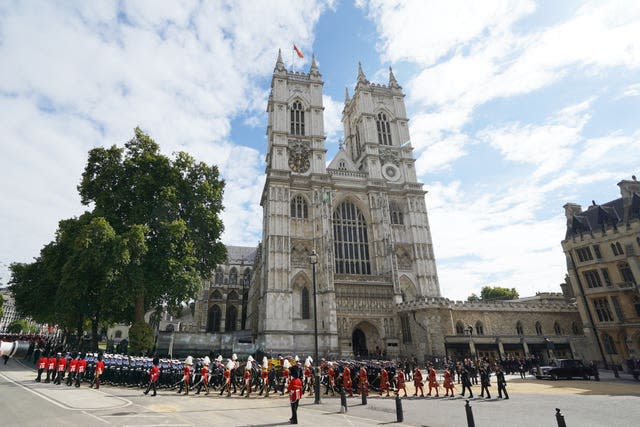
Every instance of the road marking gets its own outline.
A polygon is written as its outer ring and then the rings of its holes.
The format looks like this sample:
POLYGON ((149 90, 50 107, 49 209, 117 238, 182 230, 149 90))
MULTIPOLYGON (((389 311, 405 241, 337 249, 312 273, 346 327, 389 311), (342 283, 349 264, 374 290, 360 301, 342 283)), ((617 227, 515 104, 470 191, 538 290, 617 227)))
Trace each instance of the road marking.
POLYGON ((110 417, 119 418, 127 418, 131 417, 138 418, 168 418, 164 415, 156 415, 136 414, 132 414, 130 415, 102 415, 102 417, 106 418, 110 417))
POLYGON ((134 425, 125 424, 124 427, 192 427, 196 424, 132 424, 134 425))
POLYGON ((89 413, 85 411, 82 411, 84 414, 92 417, 102 422, 107 424, 111 425, 113 424, 106 420, 105 420, 100 417, 93 414, 89 413))

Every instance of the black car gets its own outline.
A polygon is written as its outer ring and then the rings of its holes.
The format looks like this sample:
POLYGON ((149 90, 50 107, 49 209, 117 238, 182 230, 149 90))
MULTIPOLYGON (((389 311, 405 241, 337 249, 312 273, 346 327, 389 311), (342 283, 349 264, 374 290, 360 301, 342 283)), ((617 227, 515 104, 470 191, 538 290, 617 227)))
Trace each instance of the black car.
POLYGON ((574 377, 577 377, 585 379, 589 379, 589 377, 594 375, 591 369, 583 364, 582 361, 574 359, 558 359, 550 364, 549 366, 544 366, 540 367, 540 373, 536 373, 536 378, 539 379, 547 377, 556 380, 560 378, 565 378, 570 379, 574 377))

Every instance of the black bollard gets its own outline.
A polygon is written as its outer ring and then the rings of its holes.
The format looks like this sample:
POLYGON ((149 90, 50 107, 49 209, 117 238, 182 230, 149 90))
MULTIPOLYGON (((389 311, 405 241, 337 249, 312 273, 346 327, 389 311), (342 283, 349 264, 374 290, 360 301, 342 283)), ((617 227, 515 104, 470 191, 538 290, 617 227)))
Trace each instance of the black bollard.
POLYGON ((466 400, 465 408, 466 412, 467 420, 468 427, 475 427, 475 423, 474 420, 471 406, 469 404, 469 400, 466 400))
POLYGON ((361 390, 361 397, 362 405, 367 405, 367 396, 365 391, 363 390, 361 390))
POLYGON ((344 388, 341 388, 340 394, 341 404, 341 413, 346 413, 347 411, 347 399, 346 394, 344 388))
POLYGON ((399 395, 396 395, 395 399, 396 407, 397 422, 403 422, 403 412, 402 403, 401 399, 399 395))
POLYGON ((556 414, 555 414, 558 427, 566 427, 566 423, 565 422, 564 417, 560 411, 560 409, 558 408, 556 408, 556 414))
POLYGON ((620 378, 618 369, 617 364, 613 364, 613 368, 611 369, 613 369, 614 377, 616 378, 620 378))

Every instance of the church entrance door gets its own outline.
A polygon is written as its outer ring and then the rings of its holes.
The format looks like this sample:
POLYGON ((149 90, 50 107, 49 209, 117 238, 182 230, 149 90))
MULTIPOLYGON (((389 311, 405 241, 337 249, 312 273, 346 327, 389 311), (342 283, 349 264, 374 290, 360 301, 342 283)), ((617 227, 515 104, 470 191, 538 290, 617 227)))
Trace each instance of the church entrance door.
POLYGON ((354 356, 358 357, 359 356, 368 356, 368 352, 365 333, 360 329, 356 328, 352 335, 352 345, 354 356))

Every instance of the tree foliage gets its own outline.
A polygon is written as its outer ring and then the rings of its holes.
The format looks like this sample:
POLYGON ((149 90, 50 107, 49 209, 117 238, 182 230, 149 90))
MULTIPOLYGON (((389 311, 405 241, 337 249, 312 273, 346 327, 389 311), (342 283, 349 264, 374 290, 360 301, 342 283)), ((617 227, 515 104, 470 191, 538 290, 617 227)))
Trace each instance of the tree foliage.
POLYGON ((11 322, 7 327, 7 332, 17 334, 23 333, 28 334, 37 332, 38 328, 32 323, 24 319, 18 319, 11 322))
POLYGON ((515 288, 511 288, 484 286, 481 290, 480 298, 474 293, 468 297, 467 301, 472 302, 484 301, 501 300, 511 300, 519 298, 519 295, 515 288))
POLYGON ((133 354, 148 353, 152 348, 154 341, 154 333, 151 327, 146 323, 142 322, 138 322, 133 324, 129 330, 129 349, 133 354))
POLYGON ((0 319, 3 315, 4 311, 3 306, 4 302, 4 298, 2 294, 0 294, 0 319))
POLYGON ((143 322, 145 311, 160 304, 175 306, 181 302, 196 295, 203 277, 208 277, 217 264, 223 261, 226 255, 225 247, 219 240, 224 227, 218 214, 223 209, 222 202, 224 183, 220 178, 217 167, 198 162, 184 152, 177 153, 174 161, 161 154, 158 145, 137 127, 134 138, 125 144, 125 148, 96 148, 90 151, 88 163, 78 188, 84 204, 95 204, 95 214, 105 217, 118 233, 125 233, 135 227, 143 227, 146 250, 139 258, 139 262, 129 264, 123 275, 135 301, 134 321, 143 322))

